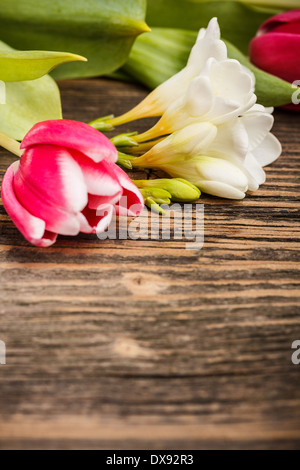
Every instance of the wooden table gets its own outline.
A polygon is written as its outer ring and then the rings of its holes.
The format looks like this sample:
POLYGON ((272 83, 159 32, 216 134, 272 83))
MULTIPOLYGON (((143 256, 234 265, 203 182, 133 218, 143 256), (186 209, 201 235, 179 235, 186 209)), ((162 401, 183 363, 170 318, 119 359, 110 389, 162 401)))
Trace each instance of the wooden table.
MULTIPOLYGON (((0 206, 0 256, 1 278, 0 337, 7 345, 7 366, 0 365, 0 443, 2 449, 224 449, 300 449, 300 366, 291 364, 292 342, 300 339, 299 295, 299 209, 300 115, 277 111, 275 133, 283 143, 283 157, 267 170, 268 180, 262 188, 239 203, 205 196, 205 245, 201 251, 187 251, 181 241, 100 241, 95 236, 83 235, 76 238, 60 237, 56 245, 48 249, 38 249, 28 245, 0 206)), ((88 122, 97 116, 128 109, 145 95, 145 90, 135 86, 102 80, 61 82, 65 117, 88 122)), ((14 158, 2 150, 0 164, 1 177, 14 158)), ((125 130, 135 129, 131 124, 125 130)))

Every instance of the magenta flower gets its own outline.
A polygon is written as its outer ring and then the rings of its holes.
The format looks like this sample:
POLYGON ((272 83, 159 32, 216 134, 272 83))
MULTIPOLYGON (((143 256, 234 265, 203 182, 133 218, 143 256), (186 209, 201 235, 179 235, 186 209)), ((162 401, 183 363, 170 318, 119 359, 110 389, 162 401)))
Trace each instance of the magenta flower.
POLYGON ((137 216, 145 206, 142 195, 126 174, 115 163, 118 157, 117 150, 105 136, 86 124, 74 121, 58 120, 38 123, 25 137, 20 148, 25 149, 20 161, 16 162, 7 170, 2 183, 1 194, 5 209, 25 238, 35 246, 48 247, 55 243, 58 234, 73 236, 83 233, 93 233, 105 231, 109 225, 114 214, 137 216))
POLYGON ((250 54, 252 62, 260 68, 272 74, 292 83, 297 80, 300 80, 300 62, 299 58, 300 44, 300 9, 280 14, 266 21, 261 27, 257 35, 252 41, 250 45, 250 54))

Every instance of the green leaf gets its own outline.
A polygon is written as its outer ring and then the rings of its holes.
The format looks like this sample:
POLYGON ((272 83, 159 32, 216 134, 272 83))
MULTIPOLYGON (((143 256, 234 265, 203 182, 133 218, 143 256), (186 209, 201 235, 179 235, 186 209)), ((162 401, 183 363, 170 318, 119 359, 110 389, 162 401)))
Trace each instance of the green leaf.
MULTIPOLYGON (((61 119, 62 117, 60 94, 59 90, 54 80, 50 76, 46 75, 44 77, 30 81, 9 82, 5 84, 6 98, 6 104, 0 104, 0 131, 8 136, 17 140, 22 140, 26 133, 37 123, 41 121, 53 119, 61 119)), ((12 51, 12 49, 4 43, 0 42, 0 57, 4 51, 12 51)))
POLYGON ((120 67, 126 60, 136 37, 140 34, 150 30, 145 23, 146 0, 13 0, 0 0, 1 39, 18 49, 35 49, 57 51, 66 51, 82 55, 88 59, 87 63, 75 63, 62 65, 52 73, 57 78, 94 76, 111 73, 120 67))
POLYGON ((32 81, 6 83, 6 104, 0 105, 0 131, 17 140, 22 140, 27 132, 37 123, 42 121, 54 119, 62 119, 62 114, 59 90, 54 80, 47 75, 39 79, 32 81))
POLYGON ((177 28, 191 30, 198 30, 202 27, 206 27, 211 18, 217 16, 219 21, 223 37, 239 47, 243 52, 247 54, 250 40, 255 36, 257 31, 263 22, 275 13, 273 10, 260 10, 239 2, 226 0, 218 1, 190 0, 148 0, 147 21, 151 27, 160 27, 177 28))
MULTIPOLYGON (((185 67, 188 57, 197 37, 197 32, 165 28, 153 28, 151 33, 138 38, 134 46, 124 69, 128 73, 150 88, 153 89, 185 67)), ((293 85, 261 70, 254 66, 245 55, 229 42, 225 41, 227 46, 229 58, 238 60, 255 73, 256 81, 256 87, 255 91, 258 98, 258 102, 266 106, 282 106, 291 103, 293 94, 297 90, 293 85)))
POLYGON ((5 44, 0 41, 0 80, 7 82, 34 80, 47 74, 58 65, 69 62, 76 61, 86 61, 86 59, 80 56, 74 54, 44 51, 18 51, 10 49, 6 50, 5 44))

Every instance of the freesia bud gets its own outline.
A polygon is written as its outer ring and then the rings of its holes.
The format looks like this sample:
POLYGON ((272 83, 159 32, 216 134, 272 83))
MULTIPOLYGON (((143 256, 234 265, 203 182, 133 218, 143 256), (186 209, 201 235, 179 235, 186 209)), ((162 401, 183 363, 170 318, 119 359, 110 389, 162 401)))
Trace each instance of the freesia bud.
POLYGON ((104 231, 110 223, 114 214, 138 215, 144 205, 142 195, 126 174, 115 163, 118 157, 117 150, 105 136, 86 124, 74 121, 59 120, 38 123, 25 137, 21 146, 24 151, 19 162, 14 163, 5 174, 1 189, 2 200, 5 208, 17 227, 28 241, 36 246, 47 247, 55 243, 58 234, 74 236, 80 232, 91 233, 104 231))
MULTIPOLYGON (((300 9, 286 12, 278 15, 266 21, 261 27, 257 35, 252 41, 250 45, 250 54, 252 62, 260 68, 271 74, 293 83, 300 80, 300 63, 299 59, 300 43, 300 9)), ((300 111, 300 106, 295 105, 292 109, 300 111)))
POLYGON ((109 132, 113 130, 114 130, 114 128, 110 122, 114 117, 113 115, 109 115, 109 116, 102 117, 95 120, 89 123, 90 126, 97 130, 101 132, 109 132))
POLYGON ((137 142, 132 138, 137 135, 137 132, 131 132, 133 133, 129 133, 121 134, 112 138, 111 141, 115 146, 115 147, 119 148, 130 147, 134 147, 138 146, 137 142))
POLYGON ((164 190, 160 188, 141 188, 140 191, 145 201, 145 205, 151 209, 151 210, 160 214, 166 214, 165 210, 160 206, 163 205, 170 205, 171 203, 171 194, 164 190))
POLYGON ((176 178, 172 179, 162 179, 144 180, 134 181, 134 182, 143 194, 143 190, 153 190, 157 189, 162 190, 168 193, 170 199, 174 202, 191 202, 196 200, 200 198, 201 193, 199 189, 188 181, 180 178, 176 178))

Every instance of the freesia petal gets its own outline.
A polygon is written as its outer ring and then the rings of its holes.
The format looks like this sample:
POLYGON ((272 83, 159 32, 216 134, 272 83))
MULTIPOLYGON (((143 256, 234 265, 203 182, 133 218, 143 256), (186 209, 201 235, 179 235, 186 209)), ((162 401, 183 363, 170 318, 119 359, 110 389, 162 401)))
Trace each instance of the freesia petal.
POLYGON ((203 157, 196 166, 197 174, 204 179, 212 181, 217 181, 228 185, 233 186, 240 190, 244 191, 247 190, 248 184, 247 179, 241 170, 235 165, 231 163, 224 160, 208 157, 203 157))
POLYGON ((273 134, 269 133, 259 147, 254 150, 253 154, 260 166, 264 167, 269 165, 278 159, 282 152, 282 147, 279 141, 273 134))
POLYGON ((202 192, 215 196, 223 198, 237 200, 241 200, 245 198, 245 192, 227 184, 221 182, 215 181, 208 181, 202 180, 204 181, 199 181, 197 185, 202 192))
POLYGON ((235 60, 226 60, 219 62, 212 58, 209 58, 200 75, 191 82, 186 94, 186 99, 184 105, 185 110, 190 117, 209 120, 215 124, 219 124, 235 118, 252 108, 256 101, 254 90, 255 81, 251 72, 235 60))
POLYGON ((187 91, 186 96, 185 108, 190 116, 197 118, 207 114, 211 109, 213 105, 214 101, 214 96, 210 81, 208 77, 202 76, 204 77, 198 77, 192 80, 189 86, 187 91))
POLYGON ((210 22, 206 30, 202 28, 199 33, 197 41, 192 50, 187 64, 188 67, 194 67, 198 74, 203 67, 206 61, 211 57, 215 58, 217 60, 223 60, 227 58, 227 48, 224 42, 220 40, 220 30, 217 18, 213 18, 210 22))
MULTIPOLYGON (((218 131, 217 127, 212 124, 208 122, 200 122, 198 123, 192 124, 177 132, 170 136, 170 142, 174 150, 174 152, 182 157, 182 153, 187 156, 192 156, 203 153, 203 150, 213 144, 216 138, 218 131)), ((161 158, 163 159, 163 155, 161 158)))
POLYGON ((220 40, 221 36, 220 26, 219 26, 217 17, 215 17, 211 19, 206 29, 204 28, 201 30, 204 31, 204 34, 200 32, 199 33, 198 40, 202 37, 200 36, 204 37, 204 36, 210 39, 211 40, 220 40))
POLYGON ((230 59, 220 62, 210 59, 210 62, 207 67, 210 68, 210 76, 212 83, 213 90, 217 91, 218 94, 240 104, 244 103, 245 99, 248 100, 248 95, 254 92, 255 81, 251 72, 240 64, 237 60, 230 59))
POLYGON ((223 158, 228 161, 241 164, 244 160, 249 150, 249 141, 248 134, 240 118, 218 126, 217 135, 215 139, 203 153, 213 157, 223 158))
POLYGON ((19 162, 14 163, 16 164, 11 165, 4 176, 1 189, 1 195, 4 206, 8 214, 11 218, 18 229, 23 235, 28 242, 36 246, 43 247, 48 247, 54 244, 57 238, 57 234, 45 231, 46 224, 43 220, 34 216, 22 206, 17 197, 14 190, 14 176, 19 166, 19 162))
POLYGON ((108 138, 92 127, 82 122, 66 120, 53 120, 51 121, 46 121, 36 124, 23 139, 21 146, 22 149, 42 144, 49 144, 74 149, 84 154, 96 162, 106 159, 116 163, 118 157, 117 150, 108 138))
POLYGON ((258 113, 251 112, 249 113, 245 113, 241 118, 242 122, 245 127, 249 137, 249 150, 251 151, 258 147, 264 140, 272 128, 274 123, 274 118, 271 114, 258 112, 258 113))
POLYGON ((63 148, 46 145, 32 147, 25 151, 21 158, 20 166, 15 176, 14 181, 15 193, 22 204, 30 213, 46 221, 46 230, 64 235, 77 235, 80 229, 80 225, 76 215, 87 205, 88 201, 87 189, 84 180, 83 175, 79 166, 68 151, 63 148))
POLYGON ((245 160, 244 165, 245 170, 249 173, 259 186, 265 183, 266 179, 266 175, 264 171, 255 158, 251 153, 248 153, 248 154, 245 160))
POLYGON ((203 74, 209 74, 211 86, 216 97, 214 104, 207 117, 215 123, 221 123, 233 118, 237 117, 252 107, 256 101, 256 97, 254 93, 255 80, 253 74, 236 60, 227 60, 220 62, 210 59, 207 64, 207 69, 203 70, 203 74))
POLYGON ((274 107, 264 107, 264 106, 257 103, 252 107, 252 108, 247 111, 247 115, 252 114, 257 114, 258 112, 262 113, 266 113, 271 114, 274 112, 274 107))

